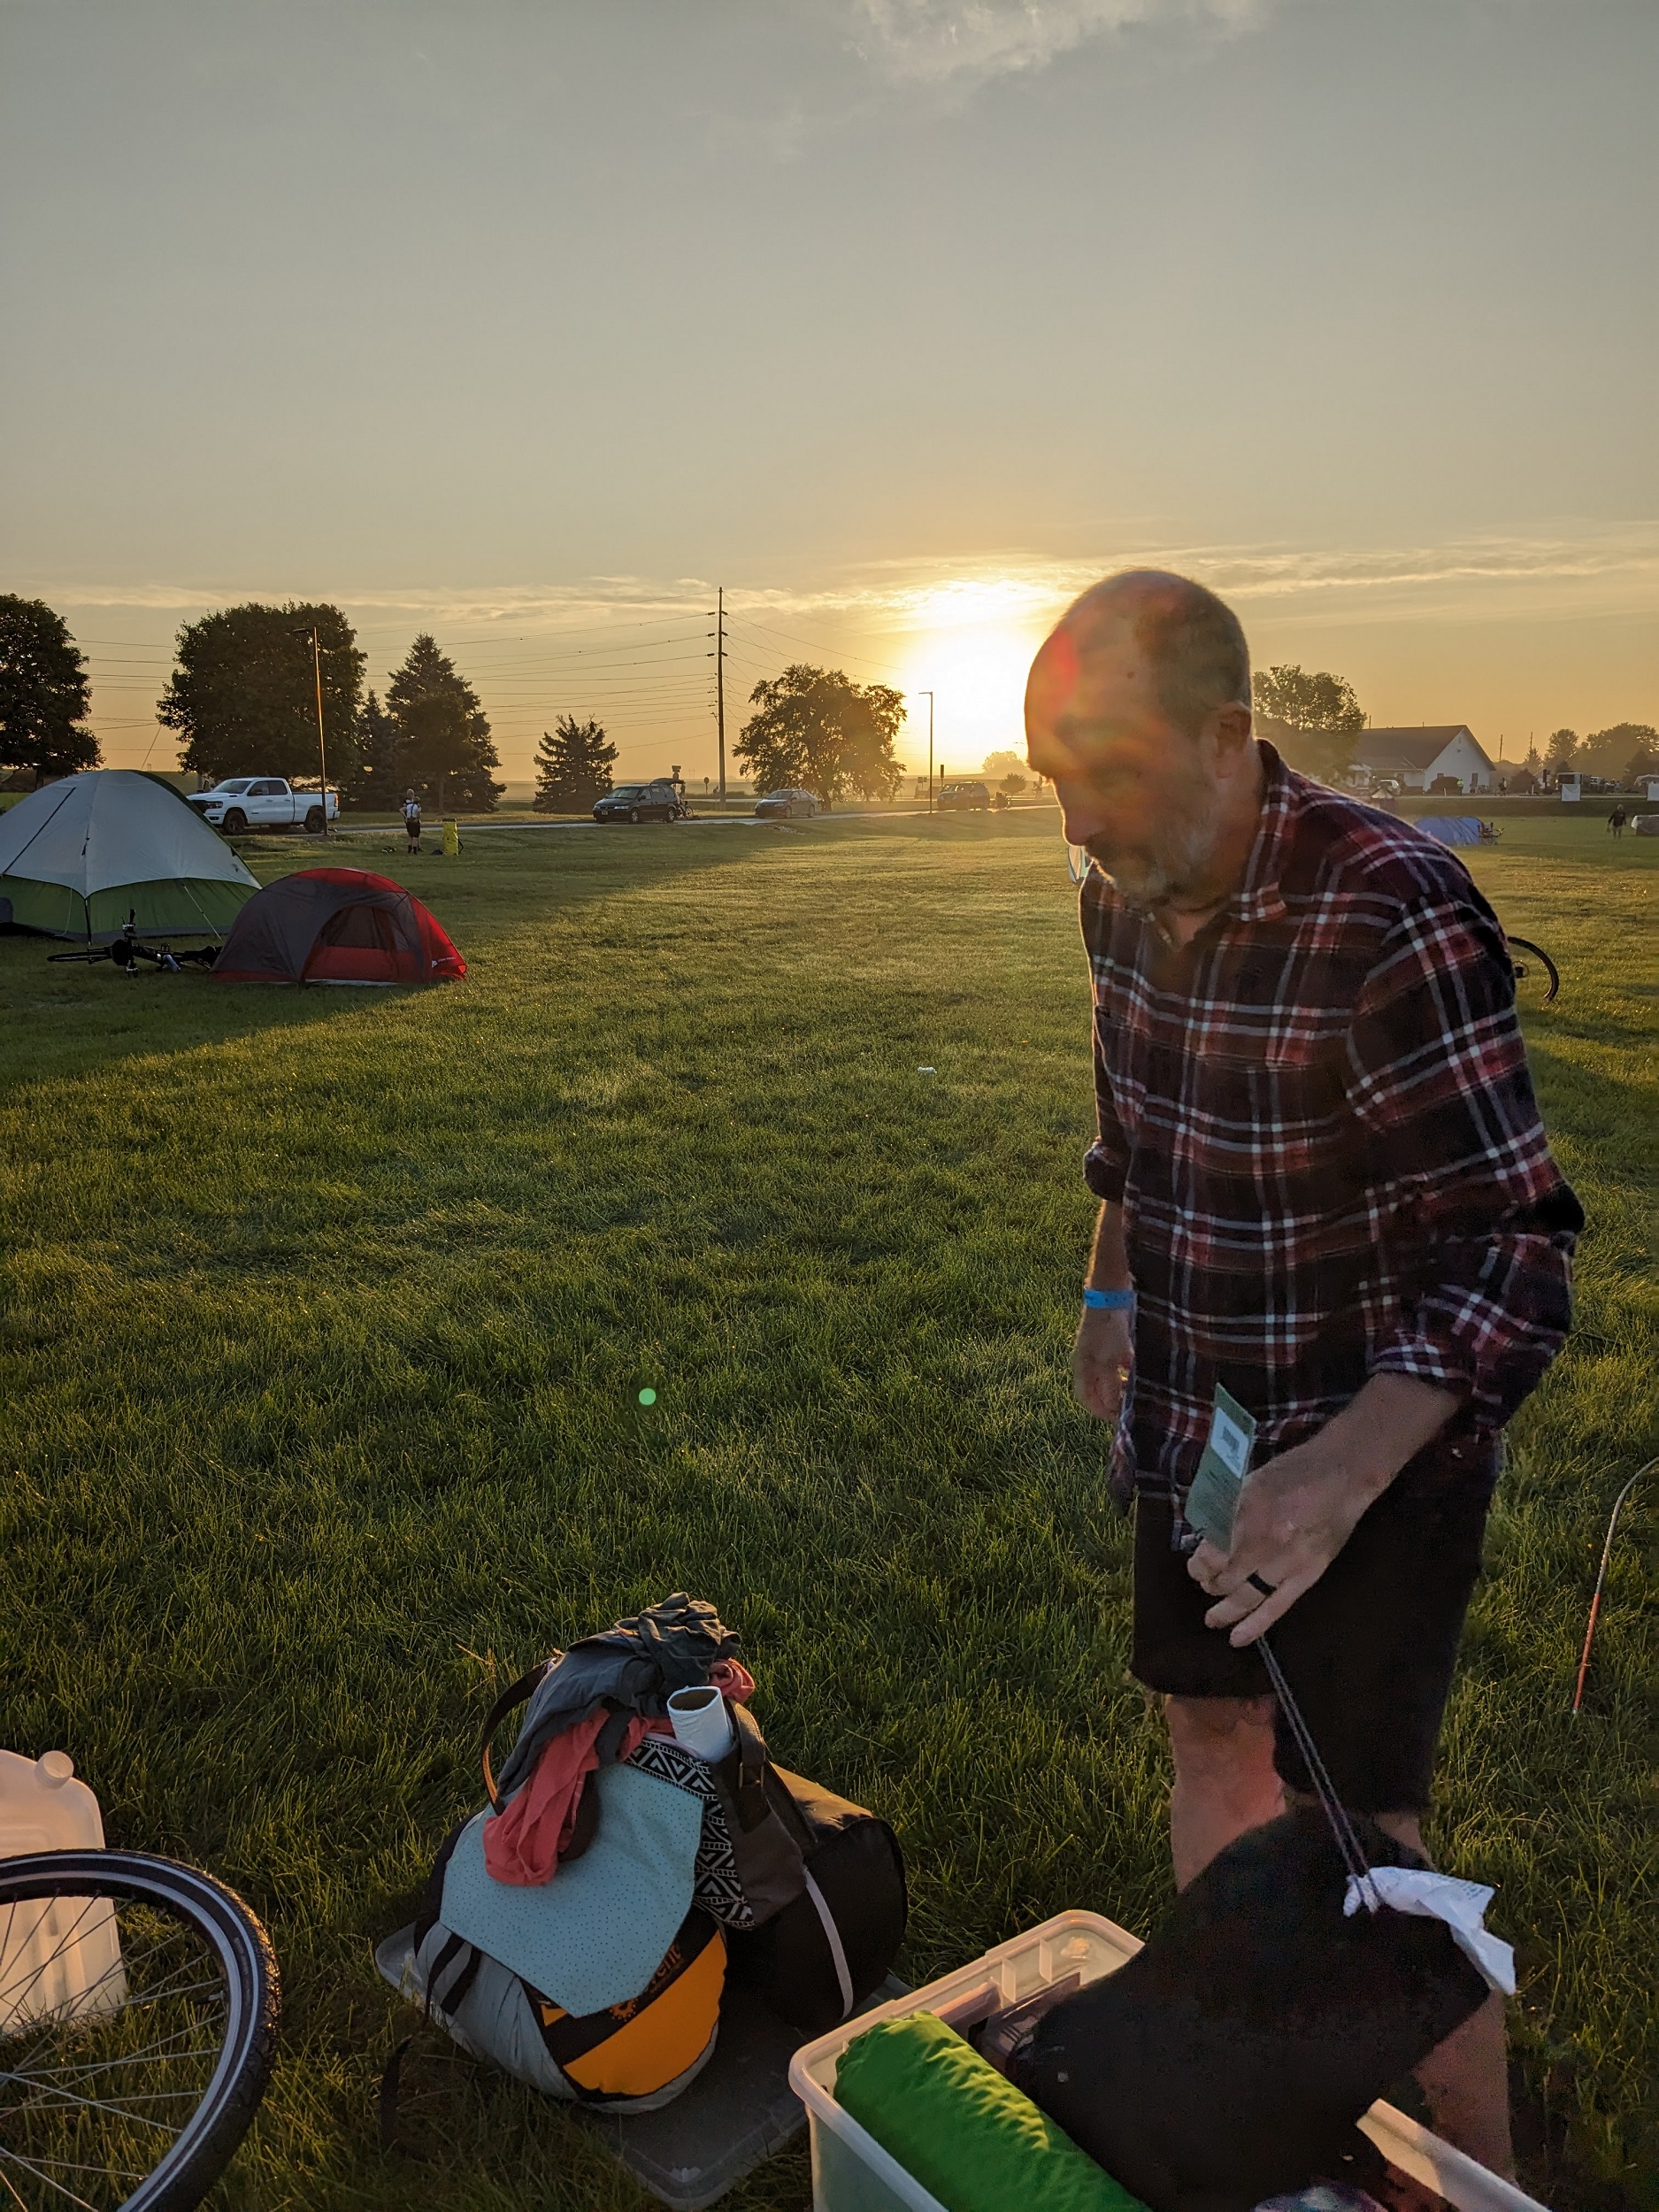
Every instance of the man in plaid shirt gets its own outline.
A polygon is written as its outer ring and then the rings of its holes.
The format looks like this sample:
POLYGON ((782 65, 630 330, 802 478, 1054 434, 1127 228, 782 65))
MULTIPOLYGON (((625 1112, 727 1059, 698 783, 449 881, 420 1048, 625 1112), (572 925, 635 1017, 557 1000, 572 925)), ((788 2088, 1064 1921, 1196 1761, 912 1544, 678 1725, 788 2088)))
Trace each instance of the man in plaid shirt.
MULTIPOLYGON (((1056 782, 1070 841, 1091 852, 1081 918, 1093 973, 1098 1133, 1084 1171, 1102 1204, 1072 1363, 1076 1394, 1116 1432, 1113 1486, 1136 1501, 1133 1671, 1165 1699, 1174 1763, 1171 1842, 1182 1884, 1240 1833, 1274 1817, 1310 1779, 1276 1717, 1255 1640, 1275 1623, 1274 1647, 1342 1799, 1420 1850, 1435 1747, 1496 1476, 1498 1433, 1560 1348, 1570 1322, 1570 1261, 1582 1212, 1550 1157, 1528 1076, 1502 931, 1458 859, 1414 829, 1295 773, 1251 733, 1248 654, 1237 618, 1209 592, 1180 578, 1144 571, 1107 580, 1072 607, 1036 657, 1026 697, 1031 764, 1056 782), (1254 1463, 1225 1554, 1187 1527, 1182 1508, 1210 1432, 1219 1384, 1257 1420, 1254 1463)), ((1436 2123, 1473 2156, 1510 2170, 1502 2000, 1496 1996, 1421 2070, 1436 2123)))

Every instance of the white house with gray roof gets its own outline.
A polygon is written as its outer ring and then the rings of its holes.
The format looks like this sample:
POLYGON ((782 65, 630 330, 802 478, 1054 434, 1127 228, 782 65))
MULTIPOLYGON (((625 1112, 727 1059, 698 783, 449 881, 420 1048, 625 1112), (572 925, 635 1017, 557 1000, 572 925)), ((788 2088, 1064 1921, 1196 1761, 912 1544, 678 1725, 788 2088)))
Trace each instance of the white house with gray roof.
POLYGON ((1466 725, 1366 728, 1358 734, 1348 773, 1351 781, 1371 786, 1384 779, 1396 781, 1403 790, 1430 791, 1440 776, 1456 778, 1464 792, 1492 791, 1495 782, 1495 765, 1466 725))

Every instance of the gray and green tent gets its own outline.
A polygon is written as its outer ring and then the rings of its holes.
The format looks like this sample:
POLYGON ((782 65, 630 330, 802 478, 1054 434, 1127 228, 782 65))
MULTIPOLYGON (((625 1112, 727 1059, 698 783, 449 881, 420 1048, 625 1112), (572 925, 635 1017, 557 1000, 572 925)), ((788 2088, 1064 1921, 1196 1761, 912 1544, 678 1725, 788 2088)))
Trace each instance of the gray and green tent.
POLYGON ((141 933, 222 935, 259 885, 245 865, 170 784, 139 772, 110 770, 84 772, 42 786, 0 816, 0 899, 8 899, 15 925, 58 936, 106 943, 119 935, 131 913, 141 933))

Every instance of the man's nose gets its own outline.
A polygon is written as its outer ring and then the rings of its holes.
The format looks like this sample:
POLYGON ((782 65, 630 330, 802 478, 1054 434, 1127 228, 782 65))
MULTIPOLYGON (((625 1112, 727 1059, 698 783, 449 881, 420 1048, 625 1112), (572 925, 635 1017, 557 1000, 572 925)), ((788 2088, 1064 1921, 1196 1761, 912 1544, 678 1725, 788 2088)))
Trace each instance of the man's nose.
POLYGON ((1106 805, 1098 795, 1090 792, 1087 786, 1060 780, 1055 787, 1062 809, 1065 839, 1070 844, 1081 846, 1121 823, 1121 809, 1106 805))

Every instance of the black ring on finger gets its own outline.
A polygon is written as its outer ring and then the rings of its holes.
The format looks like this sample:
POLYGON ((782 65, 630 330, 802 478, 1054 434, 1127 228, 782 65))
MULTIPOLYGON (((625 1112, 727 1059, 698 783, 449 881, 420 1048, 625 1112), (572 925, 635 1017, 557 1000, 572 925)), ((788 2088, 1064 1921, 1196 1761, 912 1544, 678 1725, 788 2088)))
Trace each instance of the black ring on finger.
POLYGON ((1270 1597, 1276 1594, 1276 1586, 1271 1584, 1258 1574, 1252 1571, 1246 1578, 1248 1585, 1265 1597, 1270 1597))

